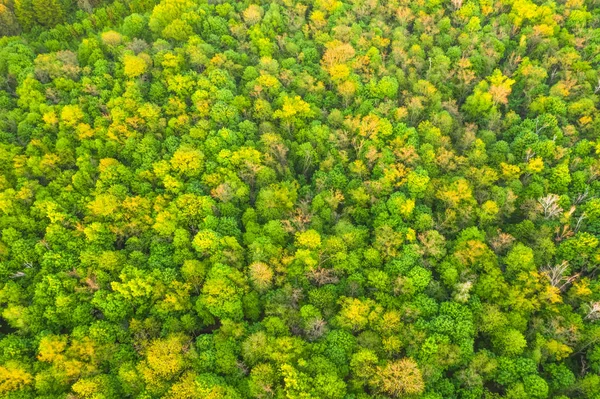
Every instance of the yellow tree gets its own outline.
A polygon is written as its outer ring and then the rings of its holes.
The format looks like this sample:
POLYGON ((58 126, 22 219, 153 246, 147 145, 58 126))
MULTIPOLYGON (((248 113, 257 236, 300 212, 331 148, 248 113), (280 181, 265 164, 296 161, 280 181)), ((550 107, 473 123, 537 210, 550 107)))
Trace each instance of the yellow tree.
POLYGON ((377 371, 376 378, 372 381, 379 391, 385 394, 395 397, 401 397, 407 395, 417 395, 423 392, 425 386, 421 371, 415 361, 409 358, 401 359, 389 362, 384 366, 378 366, 377 371))

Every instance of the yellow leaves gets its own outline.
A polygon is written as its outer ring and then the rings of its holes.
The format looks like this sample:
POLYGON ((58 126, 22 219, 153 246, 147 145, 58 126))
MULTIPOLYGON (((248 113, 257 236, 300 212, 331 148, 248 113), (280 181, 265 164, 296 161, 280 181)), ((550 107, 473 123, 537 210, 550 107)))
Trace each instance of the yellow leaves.
POLYGON ((511 87, 516 81, 503 75, 501 71, 496 69, 492 75, 488 78, 490 82, 490 86, 489 91, 495 104, 508 104, 508 97, 512 91, 511 87))
POLYGON ((374 114, 368 114, 361 119, 355 118, 351 118, 347 119, 346 123, 348 127, 355 128, 360 136, 375 140, 380 136, 388 136, 392 134, 393 128, 389 121, 374 114))
POLYGON ((512 4, 512 9, 508 16, 512 19, 513 23, 516 27, 520 27, 524 21, 536 19, 540 14, 538 10, 538 6, 534 3, 529 0, 515 0, 512 4))
POLYGON ((72 389, 79 397, 84 398, 91 398, 99 391, 100 387, 97 381, 92 380, 88 379, 80 379, 72 385, 72 389))
POLYGON ((336 82, 340 82, 349 77, 351 71, 349 66, 345 64, 338 64, 330 66, 327 70, 331 77, 332 81, 336 82))
POLYGON ((444 201, 448 206, 452 208, 457 206, 461 201, 472 199, 472 189, 469 184, 465 179, 461 179, 448 186, 447 186, 445 190, 441 190, 436 194, 438 198, 444 201))
POLYGON ((517 73, 524 77, 526 77, 534 81, 540 81, 547 78, 547 71, 543 67, 537 66, 530 61, 529 58, 524 58, 519 67, 517 73))
POLYGON ((541 292, 540 297, 543 301, 547 301, 553 304, 562 302, 562 298, 560 289, 557 287, 548 284, 545 288, 543 292, 541 292))
POLYGON ((296 96, 292 98, 287 97, 282 107, 283 114, 285 117, 305 114, 310 114, 310 105, 299 97, 300 96, 296 96))
POLYGON ((338 40, 334 40, 325 44, 326 49, 323 55, 321 63, 324 68, 328 70, 335 65, 339 65, 345 63, 349 61, 354 57, 356 53, 353 47, 348 43, 344 43, 338 40))
POLYGON ((26 326, 25 320, 25 316, 27 311, 26 307, 20 305, 9 304, 2 312, 2 316, 12 327, 21 329, 26 326))
POLYGON ((42 118, 45 123, 50 126, 54 126, 59 123, 58 122, 58 118, 56 114, 56 113, 52 110, 45 113, 44 114, 42 118))
POLYGON ((278 89, 281 85, 281 84, 277 78, 269 74, 261 74, 257 79, 257 83, 261 86, 266 89, 278 89))
POLYGON ((7 215, 13 212, 14 208, 14 201, 15 191, 12 189, 8 189, 0 193, 0 210, 6 215, 7 215))
POLYGON ((553 339, 546 342, 545 348, 549 354, 549 355, 553 357, 558 361, 567 358, 571 354, 573 350, 568 346, 556 340, 553 339))
POLYGON ((247 9, 242 12, 242 16, 245 22, 250 26, 254 25, 262 20, 263 10, 259 5, 255 4, 250 4, 247 9))
POLYGON ((587 115, 582 117, 578 120, 581 125, 584 126, 592 122, 593 120, 593 118, 591 116, 587 115))
POLYGON ((542 158, 540 157, 536 157, 529 160, 525 168, 528 173, 539 173, 543 171, 544 167, 544 163, 542 158))
POLYGON ((171 170, 171 166, 169 162, 165 160, 162 160, 157 162, 153 163, 153 172, 156 177, 160 179, 164 179, 168 174, 171 170))
POLYGON ((195 259, 188 259, 183 262, 181 269, 182 275, 184 279, 195 287, 199 286, 202 282, 206 273, 205 266, 203 263, 195 259))
POLYGON ((148 103, 144 103, 143 105, 138 108, 137 113, 147 122, 154 121, 159 119, 161 115, 161 111, 160 107, 155 104, 148 103))
POLYGON ((65 220, 67 218, 67 214, 62 211, 57 203, 53 202, 49 200, 45 200, 47 201, 36 202, 35 207, 44 212, 49 219, 50 219, 51 223, 54 223, 65 220))
POLYGON ((319 233, 315 230, 310 229, 306 231, 297 233, 296 236, 296 244, 300 247, 311 249, 316 249, 320 247, 321 243, 321 237, 319 233))
POLYGON ((217 248, 219 240, 219 236, 214 231, 210 230, 202 230, 197 233, 192 242, 196 250, 201 253, 211 253, 217 248))
POLYGON ((515 165, 509 164, 503 162, 500 164, 501 174, 503 179, 508 181, 509 180, 518 179, 521 173, 521 170, 519 166, 515 165))
POLYGON ((161 63, 161 66, 166 69, 171 69, 176 70, 179 68, 180 64, 184 62, 184 60, 179 56, 170 52, 165 54, 161 63))
POLYGON ((354 331, 359 331, 366 327, 369 323, 374 322, 378 319, 381 312, 381 307, 374 307, 375 303, 371 299, 362 300, 355 298, 349 298, 345 297, 340 300, 341 305, 341 309, 338 316, 338 321, 342 327, 351 329, 354 331))
MULTIPOLYGON (((166 77, 167 85, 168 90, 180 96, 187 96, 192 93, 195 87, 196 83, 194 79, 189 76, 178 74, 174 75, 169 75, 166 77)), ((181 113, 185 112, 187 106, 184 101, 178 100, 180 104, 181 113)))
POLYGON ((38 350, 38 354, 37 359, 43 362, 48 362, 63 361, 65 357, 63 353, 67 346, 67 341, 66 337, 53 335, 49 335, 42 338, 39 345, 38 350))
POLYGON ((476 77, 476 75, 472 68, 472 62, 467 58, 462 57, 458 62, 458 67, 457 75, 460 81, 465 85, 470 84, 476 77))
POLYGON ((472 16, 469 21, 465 27, 465 29, 469 32, 476 32, 480 30, 481 28, 481 22, 480 18, 476 16, 472 16))
POLYGON ((3 394, 21 389, 25 386, 31 384, 33 381, 33 376, 29 373, 15 361, 7 361, 4 365, 0 365, 0 394, 3 394))
POLYGON ((113 158, 104 158, 100 160, 98 168, 99 171, 104 179, 116 177, 116 174, 110 173, 116 170, 114 169, 122 164, 119 161, 113 158))
POLYGON ((73 359, 68 359, 70 360, 66 360, 59 364, 54 364, 57 368, 63 371, 68 378, 73 379, 79 377, 81 373, 85 366, 83 362, 73 359))
POLYGON ((320 9, 327 11, 329 13, 335 12, 338 9, 343 6, 342 2, 338 0, 316 0, 315 2, 315 6, 320 9))
POLYGON ((309 104, 303 100, 300 96, 296 96, 292 97, 286 96, 283 102, 282 109, 274 112, 274 117, 286 120, 290 120, 296 117, 308 117, 312 115, 312 112, 309 104))
POLYGON ((359 176, 367 175, 368 171, 368 170, 366 166, 362 160, 358 159, 350 163, 348 169, 349 167, 350 172, 359 176))
POLYGON ((552 37, 554 34, 554 26, 551 26, 547 24, 538 24, 540 25, 535 25, 533 28, 534 35, 544 37, 552 37))
POLYGON ((15 193, 15 197, 14 198, 19 200, 28 201, 32 200, 34 196, 34 191, 31 185, 27 184, 29 185, 24 185, 19 191, 15 193))
POLYGON ((102 42, 106 45, 110 47, 114 47, 119 45, 122 41, 122 35, 115 31, 111 30, 106 32, 102 33, 101 38, 102 42))
POLYGON ((177 149, 170 161, 172 168, 182 174, 191 177, 199 175, 203 168, 204 164, 204 156, 202 152, 196 149, 186 147, 177 149))
POLYGON ((319 10, 315 10, 311 13, 310 18, 312 24, 316 29, 320 29, 324 27, 327 24, 326 15, 323 11, 319 10))
POLYGON ((372 45, 377 48, 381 50, 387 48, 390 44, 391 40, 388 38, 383 37, 379 35, 376 35, 376 36, 372 38, 372 45))
POLYGON ((167 210, 165 210, 158 213, 155 219, 156 220, 152 227, 160 234, 164 236, 169 236, 174 232, 177 227, 177 219, 176 215, 167 210))
POLYGON ((586 300, 594 293, 590 288, 590 283, 589 279, 585 278, 581 280, 574 283, 569 293, 581 299, 586 300))
MULTIPOLYGON (((50 370, 55 375, 59 375, 63 378, 72 381, 81 376, 96 374, 98 370, 97 364, 101 359, 96 358, 96 349, 94 341, 86 336, 72 341, 68 347, 66 336, 48 335, 41 339, 38 350, 38 360, 43 362, 52 363, 50 370)), ((37 377, 43 377, 39 373, 37 377)))
POLYGON ((494 11, 493 4, 492 0, 480 0, 479 3, 480 3, 481 11, 483 15, 487 15, 493 12, 494 11))
POLYGON ((166 380, 170 380, 179 374, 186 366, 184 355, 184 351, 187 347, 186 338, 181 335, 173 335, 163 339, 156 339, 152 341, 145 351, 145 360, 140 364, 139 368, 142 375, 148 385, 155 386, 166 380))
POLYGON ((416 362, 408 357, 401 359, 389 362, 384 366, 379 366, 377 374, 377 386, 379 390, 394 397, 406 395, 416 395, 422 393, 425 387, 424 381, 420 370, 416 362))
POLYGON ((82 111, 79 106, 75 105, 67 105, 62 108, 61 114, 61 120, 66 126, 71 127, 75 126, 83 119, 84 115, 82 111))
POLYGON ((408 199, 402 196, 396 196, 389 200, 389 205, 387 205, 392 207, 391 211, 400 215, 405 219, 409 218, 413 211, 415 207, 415 199, 408 199))
POLYGON ((192 372, 186 372, 176 383, 172 385, 169 391, 164 398, 167 399, 193 399, 201 397, 208 399, 220 399, 216 396, 199 396, 200 394, 196 380, 196 375, 192 372))
POLYGON ((93 137, 94 135, 94 130, 89 124, 85 123, 80 123, 77 127, 76 131, 77 133, 77 137, 81 140, 85 140, 93 137))
POLYGON ((118 208, 118 199, 114 195, 108 194, 100 194, 92 201, 88 204, 88 208, 94 216, 108 217, 114 215, 118 208))
POLYGON ((183 283, 176 281, 170 282, 170 284, 163 300, 157 306, 161 311, 166 313, 186 311, 191 307, 190 294, 191 285, 187 283, 183 283))
POLYGON ((492 200, 488 200, 481 205, 481 209, 480 218, 483 221, 490 221, 494 220, 499 212, 499 208, 497 204, 497 203, 492 200))
POLYGON ((402 348, 403 344, 401 340, 398 336, 394 335, 390 336, 382 339, 382 341, 383 349, 389 354, 395 354, 399 353, 402 348))
POLYGON ((295 259, 299 261, 300 263, 304 265, 307 270, 312 270, 316 268, 318 264, 318 260, 316 255, 308 249, 298 249, 294 255, 295 259))
POLYGON ((259 151, 251 147, 241 147, 240 149, 230 154, 229 158, 231 162, 234 166, 239 167, 243 165, 260 165, 261 161, 262 153, 259 151))
POLYGON ((485 243, 478 240, 468 240, 465 244, 464 248, 458 249, 454 252, 454 256, 461 264, 470 266, 475 264, 479 258, 490 254, 491 252, 485 243))
POLYGON ((120 270, 123 266, 123 259, 118 252, 110 251, 104 251, 99 255, 98 260, 98 269, 111 272, 116 272, 120 270))
POLYGON ((358 88, 358 87, 357 83, 351 80, 348 80, 341 83, 337 86, 338 93, 347 100, 348 99, 354 96, 358 88))
POLYGON ((151 297, 153 293, 153 285, 154 279, 150 277, 146 278, 136 277, 129 278, 125 278, 125 275, 120 278, 126 282, 111 282, 111 288, 115 291, 120 293, 125 298, 131 300, 137 298, 151 297))
POLYGON ((266 264, 261 262, 255 262, 249 266, 249 271, 250 279, 252 283, 259 291, 263 291, 267 289, 271 286, 274 274, 272 269, 266 264))
POLYGON ((130 78, 134 78, 139 76, 143 74, 147 71, 149 58, 148 56, 144 57, 142 55, 136 56, 137 55, 126 54, 123 58, 123 70, 126 76, 130 78))

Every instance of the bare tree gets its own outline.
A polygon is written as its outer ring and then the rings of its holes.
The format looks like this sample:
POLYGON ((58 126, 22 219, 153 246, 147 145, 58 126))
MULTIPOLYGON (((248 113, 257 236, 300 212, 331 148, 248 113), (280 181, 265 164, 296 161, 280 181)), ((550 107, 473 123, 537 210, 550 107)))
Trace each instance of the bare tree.
POLYGON ((591 302, 587 305, 588 309, 588 312, 586 316, 586 319, 595 320, 599 320, 600 318, 600 301, 595 301, 597 302, 591 302))
MULTIPOLYGON (((463 3, 463 0, 452 0, 451 3, 454 9, 457 10, 461 8, 463 3)), ((599 84, 600 86, 600 81, 599 84)))
POLYGON ((584 192, 577 195, 577 196, 574 201, 574 204, 577 205, 585 201, 587 198, 589 194, 589 189, 590 188, 586 187, 584 192))
POLYGON ((306 335, 309 341, 313 341, 321 337, 327 330, 327 322, 321 318, 315 318, 309 322, 306 328, 306 335))
POLYGON ((561 263, 556 265, 549 265, 545 267, 541 270, 541 274, 547 277, 551 285, 557 288, 562 292, 570 284, 578 278, 579 278, 580 274, 578 273, 572 276, 567 276, 565 275, 568 269, 569 264, 566 260, 561 263))
POLYGON ((563 210, 558 204, 560 197, 555 194, 550 194, 545 197, 539 198, 538 203, 543 207, 544 217, 547 219, 552 219, 557 217, 562 214, 563 210))
POLYGON ((498 234, 490 240, 490 245, 494 251, 494 252, 499 253, 503 251, 509 247, 516 239, 511 235, 503 232, 498 229, 498 234))
POLYGON ((585 212, 581 214, 577 219, 576 225, 574 230, 576 234, 580 229, 583 221, 584 220, 588 217, 587 216, 585 212))
POLYGON ((529 148, 526 151, 525 157, 524 161, 527 163, 528 162, 535 157, 536 153, 529 148))

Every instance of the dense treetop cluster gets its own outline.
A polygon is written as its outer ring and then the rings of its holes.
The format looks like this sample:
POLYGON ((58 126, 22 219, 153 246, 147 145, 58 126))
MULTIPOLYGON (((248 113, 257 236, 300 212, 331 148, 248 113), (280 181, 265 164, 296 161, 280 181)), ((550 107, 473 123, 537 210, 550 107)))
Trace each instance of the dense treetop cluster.
POLYGON ((0 0, 0 135, 0 397, 10 399, 197 399, 365 399, 369 398, 486 399, 600 398, 600 9, 599 0, 304 0, 246 1, 166 0, 0 0))

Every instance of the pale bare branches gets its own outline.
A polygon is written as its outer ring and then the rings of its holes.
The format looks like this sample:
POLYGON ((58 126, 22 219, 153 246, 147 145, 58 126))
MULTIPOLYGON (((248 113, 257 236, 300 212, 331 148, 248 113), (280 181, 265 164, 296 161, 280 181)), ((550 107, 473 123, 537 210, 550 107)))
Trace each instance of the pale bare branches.
POLYGON ((319 286, 327 284, 333 284, 338 283, 339 279, 334 270, 320 267, 313 269, 306 273, 307 278, 312 281, 319 286))
POLYGON ((586 187, 584 192, 577 195, 573 202, 576 205, 578 205, 584 202, 587 198, 589 194, 589 189, 590 188, 586 187))
POLYGON ((597 302, 591 302, 585 306, 588 308, 587 312, 586 319, 595 320, 599 320, 600 318, 600 301, 595 301, 597 302))
POLYGON ((295 210, 293 215, 289 218, 281 221, 285 230, 288 232, 293 233, 305 231, 313 216, 310 210, 310 205, 309 200, 303 200, 295 210))
POLYGON ((308 340, 311 341, 317 340, 319 338, 327 331, 327 323, 324 319, 320 318, 314 318, 308 322, 305 330, 308 340))
POLYGON ((580 274, 578 273, 572 276, 566 276, 566 272, 568 271, 569 265, 567 261, 563 261, 562 263, 555 265, 549 265, 545 267, 541 270, 541 274, 548 278, 549 281, 552 286, 557 288, 561 291, 563 291, 574 281, 580 277, 580 274))
POLYGON ((559 217, 562 214, 563 210, 559 205, 558 202, 561 198, 555 194, 550 194, 545 197, 539 198, 538 202, 542 207, 545 219, 551 219, 559 217))
POLYGON ((516 239, 511 235, 498 230, 498 235, 494 237, 490 240, 490 245, 495 253, 500 253, 507 249, 516 239))

